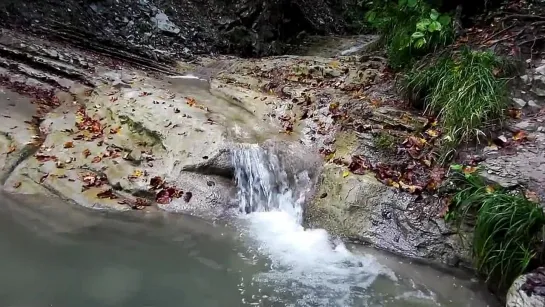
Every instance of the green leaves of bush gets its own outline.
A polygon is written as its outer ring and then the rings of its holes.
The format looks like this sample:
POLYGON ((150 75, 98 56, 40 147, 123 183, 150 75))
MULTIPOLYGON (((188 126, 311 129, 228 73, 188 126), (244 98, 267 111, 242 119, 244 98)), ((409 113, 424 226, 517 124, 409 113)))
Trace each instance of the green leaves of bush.
POLYGON ((383 39, 387 46, 390 64, 393 68, 398 69, 409 66, 414 59, 426 54, 450 43, 453 38, 453 30, 451 18, 448 14, 441 14, 436 10, 431 8, 422 0, 405 0, 393 1, 383 0, 374 3, 371 9, 366 15, 366 20, 383 34, 383 39))

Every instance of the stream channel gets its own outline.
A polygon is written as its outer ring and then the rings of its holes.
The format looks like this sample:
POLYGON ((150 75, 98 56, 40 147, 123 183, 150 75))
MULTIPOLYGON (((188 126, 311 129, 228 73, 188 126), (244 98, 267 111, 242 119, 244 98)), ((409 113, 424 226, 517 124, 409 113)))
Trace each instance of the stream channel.
POLYGON ((300 225, 302 210, 295 188, 288 186, 304 179, 304 173, 294 181, 287 180, 275 159, 256 147, 247 146, 234 153, 239 204, 242 212, 234 221, 208 222, 192 217, 156 212, 143 215, 138 212, 119 213, 92 211, 51 198, 0 194, 0 306, 23 307, 69 306, 128 306, 196 306, 203 307, 226 306, 495 306, 494 300, 477 282, 466 277, 453 275, 376 251, 345 245, 329 237, 323 229, 305 229, 300 225))

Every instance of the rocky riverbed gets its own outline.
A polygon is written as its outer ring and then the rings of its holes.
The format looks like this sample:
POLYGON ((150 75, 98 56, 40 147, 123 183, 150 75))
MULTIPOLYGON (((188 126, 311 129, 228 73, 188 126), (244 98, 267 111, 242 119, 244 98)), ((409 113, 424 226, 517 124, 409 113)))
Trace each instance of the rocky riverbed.
MULTIPOLYGON (((430 149, 439 135, 434 122, 407 107, 396 93, 392 77, 379 53, 367 52, 376 40, 373 36, 334 38, 335 44, 324 44, 323 39, 316 38, 296 55, 249 59, 226 56, 202 56, 172 64, 150 59, 113 58, 94 51, 3 29, 0 38, 0 105, 2 109, 0 127, 0 179, 6 191, 24 194, 55 195, 75 204, 102 210, 166 211, 188 214, 212 220, 236 214, 239 206, 232 203, 235 193, 232 150, 241 144, 255 143, 274 148, 281 159, 295 170, 307 170, 315 188, 305 208, 304 218, 307 226, 324 228, 334 235, 356 243, 363 243, 401 255, 434 263, 471 267, 470 250, 466 240, 470 234, 444 223, 445 203, 435 192, 447 174, 429 157, 430 149)), ((487 160, 486 165, 509 165, 520 171, 520 163, 533 170, 501 177, 517 178, 517 182, 539 182, 545 177, 540 167, 531 167, 537 160, 523 158, 539 154, 541 128, 529 131, 528 142, 510 145, 512 155, 498 154, 487 160)), ((504 174, 491 167, 486 174, 504 174)), ((541 113, 530 124, 539 126, 541 113)))

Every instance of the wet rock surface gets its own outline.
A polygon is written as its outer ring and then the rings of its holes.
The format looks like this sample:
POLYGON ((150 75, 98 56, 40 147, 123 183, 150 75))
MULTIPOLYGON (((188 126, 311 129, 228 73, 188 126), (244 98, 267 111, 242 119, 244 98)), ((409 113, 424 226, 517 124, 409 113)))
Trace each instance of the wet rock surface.
MULTIPOLYGON (((311 180, 318 182, 314 196, 309 199, 305 214, 306 225, 324 228, 345 239, 369 244, 401 255, 465 266, 468 252, 459 243, 459 234, 444 223, 440 215, 444 205, 432 193, 416 194, 416 182, 391 181, 383 172, 397 172, 409 166, 417 173, 429 167, 406 154, 412 147, 403 144, 399 152, 393 146, 418 133, 435 135, 425 127, 427 120, 400 107, 383 58, 377 55, 341 55, 343 50, 329 50, 321 56, 284 56, 250 60, 224 56, 201 58, 195 63, 179 62, 177 68, 114 60, 6 30, 2 37, 2 45, 26 54, 30 45, 36 54, 46 60, 45 69, 34 61, 2 57, 47 74, 34 74, 9 66, 4 68, 5 88, 17 92, 16 79, 33 86, 58 91, 57 97, 65 96, 52 108, 48 108, 28 124, 36 133, 31 152, 22 159, 15 159, 4 172, 5 189, 12 192, 34 194, 53 194, 87 207, 112 210, 161 210, 191 214, 209 219, 221 217, 238 209, 231 201, 235 192, 231 151, 239 143, 259 143, 275 149, 294 170, 307 169, 311 180), (365 157, 374 167, 362 171, 348 167, 354 157, 365 157), (192 76, 184 78, 168 76, 191 71, 192 76), (49 70, 52 61, 61 70, 49 70), (77 78, 64 72, 79 71, 77 78), (322 160, 311 158, 318 155, 322 160)), ((375 38, 355 38, 354 46, 372 42, 375 38)), ((1 150, 9 151, 11 139, 6 139, 1 150)), ((30 95, 34 106, 41 108, 42 104, 30 95)), ((20 98, 22 106, 30 101, 19 93, 20 98)), ((5 157, 21 156, 16 150, 5 157)), ((2 127, 2 131, 11 135, 8 127, 2 127)), ((27 135, 18 144, 23 143, 33 135, 27 135)))
POLYGON ((530 307, 545 306, 545 269, 541 267, 532 272, 521 276, 517 278, 507 293, 506 304, 507 307, 530 307))
POLYGON ((344 24, 340 17, 343 1, 319 1, 297 0, 267 1, 243 0, 232 1, 212 0, 185 1, 157 0, 80 1, 63 1, 55 0, 43 1, 34 0, 30 1, 3 1, 0 5, 0 22, 3 26, 24 28, 59 39, 66 40, 87 48, 120 55, 115 49, 120 49, 137 55, 162 61, 169 61, 173 58, 189 58, 196 54, 204 54, 214 52, 233 53, 241 55, 267 55, 282 52, 286 47, 285 43, 294 38, 302 31, 317 34, 339 33, 343 31, 344 24))
POLYGON ((545 103, 538 93, 545 84, 545 76, 543 71, 545 62, 537 59, 528 70, 515 83, 513 87, 511 108, 509 112, 510 116, 506 124, 506 128, 497 134, 493 143, 483 147, 469 155, 470 160, 476 158, 483 161, 479 164, 482 168, 482 175, 491 182, 496 183, 505 188, 511 189, 518 188, 526 189, 526 193, 534 201, 545 203, 545 158, 543 154, 545 147, 545 103))

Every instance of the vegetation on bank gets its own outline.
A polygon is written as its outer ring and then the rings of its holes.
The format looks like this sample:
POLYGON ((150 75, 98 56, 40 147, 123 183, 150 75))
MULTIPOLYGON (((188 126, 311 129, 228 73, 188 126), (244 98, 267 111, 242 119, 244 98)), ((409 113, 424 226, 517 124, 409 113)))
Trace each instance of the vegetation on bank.
MULTIPOLYGON (((453 158, 456 148, 463 142, 470 142, 486 138, 488 129, 501 122, 508 106, 507 78, 514 70, 514 64, 488 50, 482 50, 456 42, 459 22, 459 13, 442 9, 441 1, 427 0, 376 0, 369 4, 366 21, 382 35, 382 43, 386 49, 390 67, 399 73, 401 90, 413 104, 422 107, 427 114, 435 116, 440 124, 442 135, 440 142, 442 163, 446 163, 453 158)), ((457 190, 452 199, 450 210, 445 218, 449 221, 474 225, 472 244, 475 267, 491 286, 503 293, 519 275, 545 263, 543 240, 545 235, 545 211, 536 203, 526 198, 523 193, 489 185, 476 172, 474 167, 467 168, 455 165, 453 179, 457 190)))
POLYGON ((435 58, 427 59, 414 66, 405 74, 402 85, 404 91, 411 94, 413 99, 422 99, 427 111, 438 116, 442 124, 444 137, 442 145, 447 152, 455 149, 461 142, 469 141, 486 134, 481 130, 488 125, 501 120, 507 107, 507 97, 506 79, 502 78, 508 65, 505 60, 488 51, 475 51, 466 47, 456 52, 448 52, 435 58))
POLYGON ((476 168, 453 165, 453 181, 458 189, 453 198, 450 212, 446 215, 446 219, 460 223, 470 221, 474 222, 475 226, 472 242, 472 246, 476 269, 491 285, 500 290, 506 290, 518 276, 543 263, 544 252, 542 243, 545 227, 545 215, 543 209, 537 204, 527 199, 524 194, 518 191, 508 191, 497 186, 488 185, 480 176, 476 175, 476 168))
POLYGON ((381 35, 383 44, 387 51, 389 65, 401 75, 401 89, 414 104, 423 106, 426 113, 437 117, 442 125, 444 137, 441 141, 442 152, 441 157, 445 162, 452 157, 453 150, 462 142, 475 140, 485 134, 484 129, 502 120, 507 104, 507 74, 513 70, 507 61, 489 51, 472 50, 468 47, 459 48, 454 45, 457 19, 452 12, 439 12, 440 5, 436 1, 414 0, 384 0, 372 2, 365 18, 381 35))

